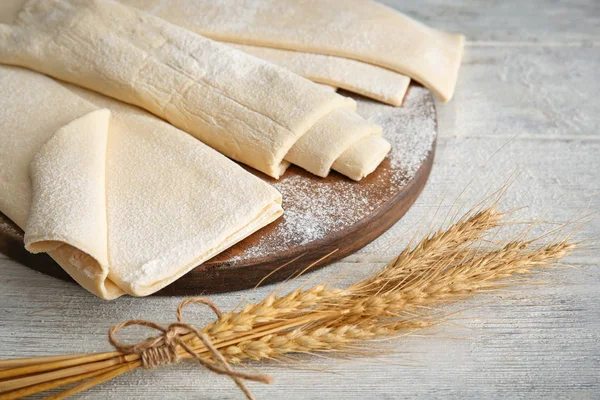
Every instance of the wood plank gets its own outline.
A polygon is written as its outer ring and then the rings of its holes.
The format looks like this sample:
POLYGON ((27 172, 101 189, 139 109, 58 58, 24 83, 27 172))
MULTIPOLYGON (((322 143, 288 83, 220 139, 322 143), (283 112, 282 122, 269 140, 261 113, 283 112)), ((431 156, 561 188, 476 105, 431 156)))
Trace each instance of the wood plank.
MULTIPOLYGON (((440 216, 446 215, 461 192, 465 190, 459 203, 464 202, 462 209, 467 210, 492 189, 498 188, 509 181, 514 173, 519 174, 501 203, 507 210, 527 206, 517 214, 527 220, 542 218, 556 222, 563 222, 600 209, 600 170, 598 166, 600 151, 600 141, 517 140, 508 143, 504 138, 455 138, 441 141, 438 145, 438 155, 430 179, 419 200, 404 218, 376 241, 350 258, 355 260, 366 254, 375 256, 367 261, 385 261, 384 253, 390 257, 402 248, 410 238, 415 229, 410 226, 418 223, 418 219, 432 214, 438 206, 441 195, 446 199, 439 212, 440 216)), ((596 218, 583 228, 580 233, 581 237, 598 237, 600 233, 600 218, 596 218)), ((589 262, 600 262, 600 255, 591 251, 584 259, 589 262)))
POLYGON ((441 135, 441 139, 452 137, 496 137, 524 139, 600 140, 597 130, 600 125, 600 113, 597 96, 600 91, 600 82, 597 78, 600 65, 600 47, 578 48, 560 48, 538 47, 533 48, 485 47, 483 48, 467 48, 455 96, 452 102, 438 107, 441 135))
POLYGON ((489 45, 488 41, 510 45, 529 43, 544 43, 558 46, 587 44, 600 41, 600 3, 593 0, 540 0, 518 1, 486 0, 427 0, 416 2, 404 0, 382 0, 382 2, 436 28, 459 32, 466 35, 470 45, 477 44, 489 45))
MULTIPOLYGON (((600 350, 599 322, 596 308, 600 297, 597 290, 598 278, 589 265, 583 265, 584 270, 554 274, 552 279, 559 279, 562 284, 527 289, 514 296, 504 294, 502 302, 485 304, 500 298, 477 299, 466 306, 479 305, 454 321, 457 326, 448 324, 426 333, 431 337, 404 338, 390 345, 393 350, 387 357, 341 361, 312 358, 307 365, 312 371, 260 366, 260 371, 274 374, 275 382, 272 386, 252 385, 252 389, 259 398, 287 397, 292 399, 365 398, 428 398, 439 396, 454 398, 502 395, 508 397, 540 398, 550 395, 554 397, 592 396, 600 387, 597 372, 600 350)), ((138 299, 125 298, 115 302, 105 302, 68 287, 66 283, 54 279, 52 291, 41 290, 39 284, 50 279, 32 271, 25 272, 19 265, 3 262, 2 269, 17 280, 8 287, 2 286, 0 301, 4 304, 13 296, 9 315, 2 315, 2 356, 48 354, 63 351, 101 351, 109 348, 105 341, 106 327, 122 319, 137 317, 168 323, 179 299, 168 297, 138 299), (30 286, 31 302, 20 301, 27 292, 24 285, 30 286), (62 308, 40 310, 58 300, 62 308), (40 349, 40 340, 47 345, 47 349, 40 349), (89 318, 90 310, 94 310, 94 318, 89 318)), ((154 372, 141 371, 85 393, 81 398, 108 398, 157 399, 173 396, 184 399, 197 398, 200 389, 204 399, 241 398, 228 380, 214 376, 188 363, 154 372)), ((186 316, 198 324, 208 322, 211 313, 190 309, 186 316)), ((237 301, 237 296, 215 294, 214 299, 224 308, 232 307, 237 301)), ((247 295, 253 299, 264 296, 264 289, 247 295)))

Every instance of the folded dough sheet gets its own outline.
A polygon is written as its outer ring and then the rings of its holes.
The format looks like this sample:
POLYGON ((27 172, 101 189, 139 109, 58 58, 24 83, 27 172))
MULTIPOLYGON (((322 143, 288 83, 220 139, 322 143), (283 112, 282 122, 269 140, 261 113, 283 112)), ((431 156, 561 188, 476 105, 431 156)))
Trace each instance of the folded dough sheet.
POLYGON ((265 60, 281 66, 312 81, 333 86, 394 106, 401 106, 408 89, 410 78, 396 72, 374 65, 346 58, 327 55, 248 45, 226 42, 230 46, 265 60))
POLYGON ((20 68, 0 65, 0 205, 0 210, 24 230, 26 248, 33 252, 47 252, 83 287, 102 298, 111 299, 126 293, 137 296, 144 296, 159 290, 194 268, 282 215, 280 192, 217 152, 176 128, 140 109, 79 88, 59 83, 46 76, 20 68))
POLYGON ((430 89, 444 102, 451 99, 455 89, 464 46, 463 35, 440 31, 429 27, 389 7, 370 0, 258 0, 251 1, 222 0, 118 0, 122 3, 139 8, 175 24, 216 40, 249 45, 269 47, 348 58, 375 65, 408 76, 430 89))
POLYGON ((367 175, 382 161, 390 149, 390 144, 381 137, 381 128, 364 120, 355 113, 355 102, 280 67, 199 35, 134 8, 106 0, 28 0, 12 25, 0 25, 0 63, 23 66, 143 108, 194 136, 229 157, 249 165, 275 178, 280 177, 291 162, 319 176, 326 176, 332 168, 356 181, 367 175), (344 140, 332 141, 323 136, 344 136, 344 140), (368 153, 354 154, 360 148, 371 149, 368 153), (351 123, 356 129, 345 129, 351 123))

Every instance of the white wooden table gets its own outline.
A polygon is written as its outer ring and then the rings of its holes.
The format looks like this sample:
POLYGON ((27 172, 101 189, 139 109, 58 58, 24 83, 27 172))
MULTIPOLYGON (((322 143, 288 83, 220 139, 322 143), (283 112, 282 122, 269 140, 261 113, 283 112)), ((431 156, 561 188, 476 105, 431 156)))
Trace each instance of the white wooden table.
MULTIPOLYGON (((593 0, 468 1, 429 0, 421 2, 387 0, 387 3, 435 27, 466 33, 468 42, 456 96, 450 104, 439 105, 440 136, 436 161, 429 184, 411 211, 395 227, 371 245, 326 271, 330 272, 361 263, 368 265, 384 262, 403 247, 413 228, 444 195, 443 215, 466 185, 471 183, 462 198, 469 206, 489 189, 504 184, 515 170, 520 174, 502 202, 507 207, 529 206, 520 215, 533 218, 542 216, 559 222, 599 208, 600 168, 600 2, 593 0)), ((469 398, 594 398, 600 397, 600 258, 598 251, 588 251, 569 258, 577 268, 552 272, 546 276, 548 284, 498 296, 476 299, 469 304, 479 306, 461 314, 454 322, 426 332, 426 337, 411 337, 395 341, 386 357, 345 361, 309 358, 294 370, 260 366, 260 371, 274 375, 274 385, 249 384, 258 398, 314 399, 469 398)), ((105 334, 111 324, 135 317, 169 323, 180 298, 124 298, 111 302, 99 300, 78 287, 32 271, 6 258, 0 258, 0 358, 109 350, 105 334)), ((230 380, 211 374, 189 363, 158 371, 138 371, 80 395, 81 398, 115 399, 194 398, 218 399, 243 397, 230 380)), ((241 292, 211 297, 225 309, 232 307, 244 296, 251 300, 261 298, 272 289, 268 287, 252 292, 241 292)), ((585 226, 580 236, 600 236, 600 218, 585 226)), ((188 312, 198 325, 209 320, 209 312, 188 312)), ((358 279, 359 271, 347 279, 358 279)))

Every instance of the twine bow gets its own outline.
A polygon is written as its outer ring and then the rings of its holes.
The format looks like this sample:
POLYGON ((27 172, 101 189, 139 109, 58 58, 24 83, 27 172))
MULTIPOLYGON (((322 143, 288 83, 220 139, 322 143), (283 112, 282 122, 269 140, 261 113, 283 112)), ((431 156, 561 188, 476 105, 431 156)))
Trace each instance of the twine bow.
POLYGON ((179 346, 203 366, 214 373, 231 377, 248 399, 254 400, 254 397, 245 384, 244 379, 264 383, 271 383, 270 375, 248 373, 235 371, 215 346, 209 336, 191 325, 183 321, 182 314, 183 308, 192 303, 208 305, 220 320, 222 313, 213 302, 205 298, 191 298, 180 303, 176 311, 177 321, 166 328, 153 322, 144 320, 131 320, 116 324, 109 331, 109 342, 119 351, 123 353, 133 353, 140 354, 143 367, 149 369, 178 362, 180 358, 178 351, 179 346), (116 333, 123 328, 134 325, 148 327, 163 333, 158 336, 150 337, 135 344, 122 343, 116 339, 116 333), (193 333, 203 344, 216 362, 210 362, 200 356, 184 341, 183 336, 193 333))

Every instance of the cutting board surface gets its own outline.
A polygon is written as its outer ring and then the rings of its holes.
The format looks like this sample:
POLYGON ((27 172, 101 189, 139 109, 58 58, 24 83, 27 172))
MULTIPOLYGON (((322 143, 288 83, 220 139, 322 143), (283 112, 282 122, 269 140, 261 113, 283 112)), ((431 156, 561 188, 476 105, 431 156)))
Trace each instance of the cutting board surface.
MULTIPOLYGON (((293 165, 280 180, 276 181, 248 168, 252 172, 274 185, 283 195, 284 216, 278 220, 205 263, 156 294, 161 295, 191 295, 231 291, 253 287, 264 278, 264 284, 280 281, 295 275, 320 259, 314 269, 334 262, 358 250, 378 237, 402 217, 418 197, 427 181, 434 160, 437 126, 436 111, 432 95, 421 86, 411 86, 403 107, 392 107, 362 98, 356 97, 359 114, 381 125, 385 136, 392 144, 392 151, 374 173, 358 183, 333 172, 328 178, 319 178, 293 165)), ((27 253, 23 245, 23 232, 0 212, 0 252, 33 269, 58 278, 71 279, 48 255, 27 253)))

